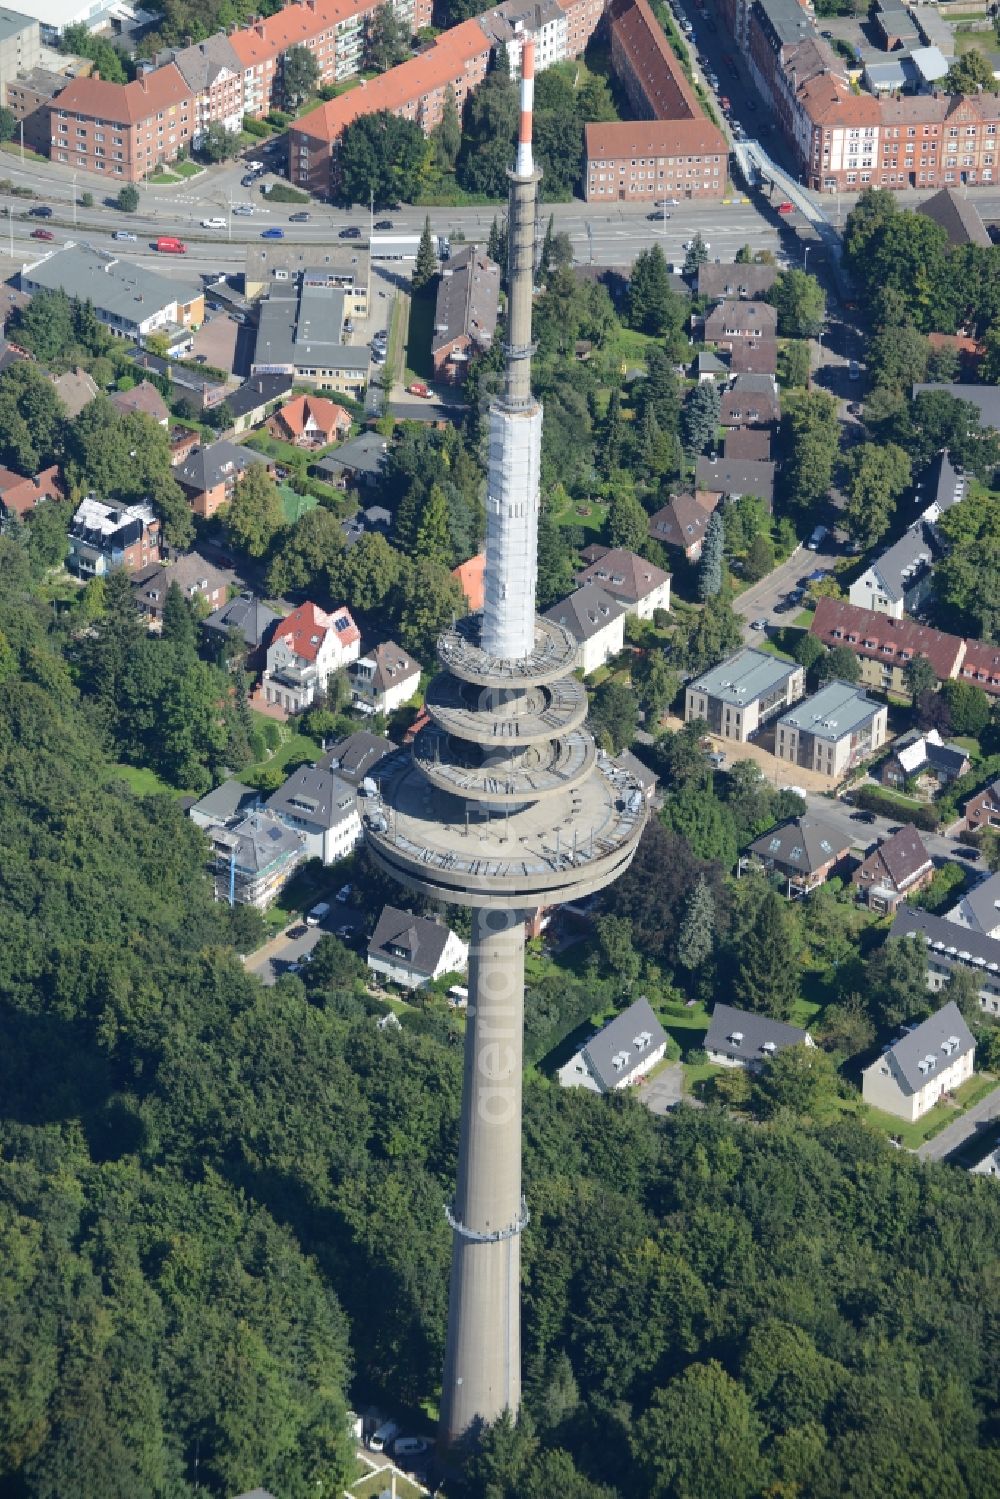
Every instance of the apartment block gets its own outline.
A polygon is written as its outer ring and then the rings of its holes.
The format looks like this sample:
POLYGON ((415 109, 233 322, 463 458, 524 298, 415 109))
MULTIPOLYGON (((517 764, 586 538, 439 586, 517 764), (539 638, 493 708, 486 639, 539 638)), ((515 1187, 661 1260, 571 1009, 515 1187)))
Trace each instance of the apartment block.
POLYGON ((241 129, 244 108, 244 83, 241 62, 229 38, 220 32, 203 41, 178 49, 170 49, 156 59, 160 65, 174 64, 189 87, 193 101, 192 144, 197 147, 208 125, 218 123, 231 132, 241 129))
POLYGON ((886 704, 875 701, 862 689, 841 681, 831 681, 811 697, 797 703, 778 719, 775 735, 775 753, 778 758, 836 779, 874 754, 885 743, 888 711, 886 704))
POLYGON ((700 103, 646 0, 611 0, 608 12, 610 31, 612 67, 623 86, 633 107, 641 118, 657 120, 693 120, 702 115, 700 103))
POLYGON ((687 686, 685 694, 685 722, 704 719, 712 732, 720 737, 746 743, 765 723, 782 713, 803 696, 804 688, 804 669, 796 662, 751 648, 747 648, 703 674, 687 686))
POLYGON ((940 681, 957 676, 966 654, 966 642, 959 637, 838 600, 820 598, 811 627, 811 633, 829 647, 847 645, 859 658, 862 681, 865 685, 904 695, 908 692, 905 673, 907 665, 918 656, 926 657, 940 681))
POLYGON ((6 7, 0 7, 0 101, 6 102, 4 98, 4 87, 17 78, 19 73, 29 71, 39 65, 42 59, 42 48, 39 23, 37 19, 6 7))
POLYGON ((163 163, 175 160, 181 148, 191 144, 196 116, 191 88, 173 63, 145 74, 125 86, 106 82, 98 76, 74 78, 49 106, 50 132, 49 154, 52 160, 118 181, 138 182, 163 163))
POLYGON ((668 195, 686 198, 721 198, 725 193, 728 168, 727 144, 721 132, 705 116, 689 119, 616 122, 585 125, 584 191, 587 202, 656 201, 668 195))

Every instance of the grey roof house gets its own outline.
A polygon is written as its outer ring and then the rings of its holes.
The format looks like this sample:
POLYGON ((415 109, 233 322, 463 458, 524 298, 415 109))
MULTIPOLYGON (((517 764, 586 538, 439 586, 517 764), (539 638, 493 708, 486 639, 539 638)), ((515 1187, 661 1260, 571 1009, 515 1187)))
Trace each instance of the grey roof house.
POLYGON ((915 613, 929 602, 933 589, 932 577, 935 555, 931 527, 921 520, 907 529, 901 537, 869 564, 849 588, 849 600, 853 604, 898 618, 915 613))
POLYGON ((761 861, 765 869, 787 879, 790 895, 793 889, 801 893, 810 891, 823 883, 837 863, 849 852, 852 838, 815 817, 808 815, 792 820, 761 835, 749 845, 749 854, 761 861))
POLYGON ((778 268, 772 264, 719 264, 708 262, 698 267, 697 291, 700 297, 717 298, 757 298, 765 296, 777 280, 778 268))
POLYGON ((326 864, 332 864, 349 853, 361 837, 361 827, 356 790, 331 770, 320 765, 302 765, 267 799, 266 808, 304 837, 307 857, 319 858, 326 864))
POLYGON ((920 1024, 906 1031, 862 1073, 862 1095, 866 1103, 909 1122, 914 1122, 973 1075, 975 1041, 955 1001, 950 1001, 920 1024))
POLYGON ((387 905, 383 910, 369 943, 367 959, 369 968, 381 977, 410 989, 422 987, 445 973, 464 971, 468 962, 468 945, 445 925, 387 905))
POLYGON ((558 1074, 560 1085, 564 1087, 580 1086, 599 1093, 609 1093, 625 1088, 645 1076, 664 1056, 668 1037, 646 998, 642 996, 590 1038, 558 1074))
POLYGON ((724 458, 713 460, 700 455, 696 462, 696 492, 727 499, 738 498, 745 495, 756 496, 764 501, 769 511, 773 508, 775 465, 773 461, 735 460, 724 458))
POLYGON ((954 907, 944 913, 947 920, 955 925, 994 939, 1000 939, 1000 871, 986 876, 965 893, 954 907))
POLYGON ((963 471, 953 464, 946 448, 937 454, 926 473, 918 482, 916 501, 922 521, 934 524, 942 514, 965 498, 968 491, 968 480, 963 471))
POLYGON ((984 1012, 995 1017, 1000 1015, 1000 941, 971 930, 960 930, 947 918, 903 903, 898 907, 890 933, 892 938, 922 939, 927 948, 928 968, 928 989, 939 993, 946 985, 956 967, 963 967, 972 973, 978 987, 979 1003, 984 1012))
POLYGON ((226 644, 235 632, 247 648, 249 662, 266 645, 273 627, 281 617, 251 593, 243 593, 231 599, 202 620, 202 629, 210 641, 220 648, 226 644))
POLYGON ((261 795, 258 790, 246 786, 232 778, 223 782, 191 805, 187 815, 201 828, 225 827, 241 820, 247 813, 260 805, 261 795))
POLYGON ((563 626, 576 639, 578 648, 575 666, 586 674, 596 670, 624 648, 624 625, 627 612, 625 607, 596 583, 589 583, 578 589, 545 612, 545 617, 563 626))
POLYGON ((914 398, 925 392, 943 392, 957 399, 973 404, 980 413, 981 423, 984 428, 1000 429, 1000 387, 992 385, 980 385, 956 382, 940 382, 938 383, 920 383, 912 385, 912 394, 914 398))
POLYGON ((212 866, 216 899, 235 904, 251 904, 262 910, 270 906, 305 855, 305 842, 301 835, 265 809, 250 810, 241 820, 222 826, 211 826, 207 829, 212 847, 212 866))
POLYGON ((393 752, 395 747, 386 736, 373 734, 366 730, 359 730, 336 743, 328 749, 321 763, 324 767, 336 771, 341 779, 356 787, 375 772, 380 761, 393 752))
POLYGON ((355 485, 372 485, 379 481, 383 473, 388 447, 387 440, 375 431, 367 431, 345 441, 334 451, 313 465, 310 470, 312 474, 344 487, 355 485))
POLYGON ((795 1045, 814 1045, 808 1031, 757 1013, 744 1011, 718 1002, 714 1008, 704 1045, 709 1060, 718 1065, 758 1070, 780 1051, 795 1045))
POLYGON ((977 207, 968 197, 960 196, 953 188, 944 188, 916 206, 916 212, 931 219, 945 229, 951 245, 957 247, 971 244, 990 249, 992 242, 977 207))

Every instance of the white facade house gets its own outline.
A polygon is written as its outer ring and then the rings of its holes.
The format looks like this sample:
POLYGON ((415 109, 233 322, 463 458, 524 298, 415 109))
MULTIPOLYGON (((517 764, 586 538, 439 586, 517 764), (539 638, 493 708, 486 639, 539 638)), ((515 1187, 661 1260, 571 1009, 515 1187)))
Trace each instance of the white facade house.
POLYGON ((586 675, 605 665, 610 658, 623 650, 626 609, 596 584, 587 584, 547 610, 545 616, 566 628, 579 644, 574 666, 586 675))
POLYGON ((905 1033, 862 1073, 862 1092, 865 1103, 909 1122, 915 1122, 937 1104, 944 1095, 958 1088, 974 1074, 975 1041, 954 1001, 949 1001, 938 1012, 905 1033))
POLYGON ((467 944, 445 925, 387 905, 383 909, 368 947, 367 961, 369 969, 383 979, 408 989, 420 988, 447 973, 464 972, 468 965, 469 949, 467 944))
POLYGON ((360 633, 346 607, 327 613, 311 603, 304 603, 276 626, 267 653, 267 664, 261 680, 265 701, 290 713, 301 712, 325 691, 329 676, 357 659, 360 652, 360 633))
POLYGON ((668 1038, 646 999, 641 997, 594 1035, 559 1071, 558 1078, 562 1087, 583 1087, 593 1092, 606 1093, 617 1091, 636 1083, 664 1058, 668 1038))
POLYGON ((932 577, 935 558, 928 527, 919 521, 912 526, 888 549, 872 561, 849 588, 849 600, 852 604, 899 619, 920 609, 929 599, 932 592, 932 577))
POLYGON ((807 1031, 761 1014, 747 1012, 719 1002, 714 1008, 705 1042, 705 1050, 709 1061, 717 1065, 756 1071, 781 1051, 793 1045, 813 1046, 814 1042, 807 1031))
POLYGON ((636 554, 623 548, 614 548, 604 552, 577 576, 577 585, 596 584, 625 608, 627 612, 641 619, 651 619, 657 609, 670 610, 671 575, 636 554))
POLYGON ((358 659, 351 668, 351 684, 355 706, 364 711, 386 715, 391 713, 409 701, 418 690, 421 671, 420 664, 394 642, 388 640, 358 659))
POLYGON ((1000 871, 987 877, 965 893, 955 906, 944 914, 949 922, 982 936, 996 939, 1000 937, 1000 871))
POLYGON ((325 865, 333 864, 351 853, 363 836, 355 789, 330 770, 317 766, 304 765, 298 768, 266 802, 267 809, 304 837, 307 858, 320 858, 325 865))
POLYGON ((169 326, 201 323, 204 311, 204 299, 201 287, 172 280, 142 264, 121 261, 113 254, 69 241, 60 249, 50 251, 21 269, 20 289, 32 295, 39 291, 64 290, 68 296, 91 302, 97 319, 116 336, 136 340, 169 326))

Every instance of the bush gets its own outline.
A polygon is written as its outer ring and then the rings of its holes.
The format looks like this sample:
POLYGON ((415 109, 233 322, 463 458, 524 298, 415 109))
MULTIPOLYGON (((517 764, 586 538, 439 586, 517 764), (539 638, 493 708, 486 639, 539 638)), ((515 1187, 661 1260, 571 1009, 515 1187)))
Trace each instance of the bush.
POLYGON ((939 827, 941 819, 939 813, 935 808, 925 805, 909 807, 874 787, 864 786, 855 793, 853 799, 856 806, 902 823, 910 824, 926 831, 934 831, 939 827))
POLYGON ((283 736, 280 723, 270 719, 263 727, 262 733, 268 749, 275 752, 281 745, 283 736))
POLYGON ((263 122, 248 116, 243 116, 242 128, 244 132, 256 138, 265 138, 271 135, 271 128, 263 122))
POLYGON ((308 204, 310 199, 308 194, 282 183, 276 183, 271 186, 264 196, 270 201, 295 204, 308 204))
POLYGON ((266 122, 277 129, 283 129, 291 122, 294 117, 280 110, 272 110, 266 117, 266 122))

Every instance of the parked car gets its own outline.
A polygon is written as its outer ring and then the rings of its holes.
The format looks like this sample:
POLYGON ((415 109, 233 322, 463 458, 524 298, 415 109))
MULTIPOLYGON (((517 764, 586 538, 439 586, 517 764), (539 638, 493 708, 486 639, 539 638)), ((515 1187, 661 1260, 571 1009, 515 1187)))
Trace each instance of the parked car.
POLYGON ((353 893, 353 884, 347 883, 338 890, 335 897, 338 903, 343 904, 347 904, 350 900, 353 893))
POLYGON ((311 909, 307 914, 305 918, 305 924, 309 927, 317 927, 329 914, 331 908, 329 902, 320 902, 311 909))
POLYGON ((29 211, 29 217, 44 218, 51 218, 53 214, 52 207, 45 205, 39 205, 32 207, 29 211))
POLYGON ((266 170, 266 165, 262 160, 254 159, 246 160, 246 165, 249 171, 253 173, 258 174, 266 170))
POLYGON ((828 527, 821 525, 817 525, 814 529, 807 541, 806 545, 809 550, 816 551, 829 534, 828 527))
POLYGON ((298 939, 308 934, 308 927, 303 923, 298 923, 286 931, 286 937, 290 939, 298 939))
POLYGON ((766 631, 769 621, 765 618, 761 617, 752 621, 750 628, 755 631, 762 632, 766 631))
POLYGON ((867 825, 871 825, 876 822, 876 818, 874 814, 868 811, 858 811, 851 814, 851 820, 867 825))
POLYGON ((284 230, 277 226, 273 226, 261 231, 260 238, 272 240, 284 239, 284 230))
POLYGON ((975 861, 979 859, 979 851, 973 847, 960 846, 955 849, 956 856, 964 860, 971 861, 975 861))
POLYGON ((858 380, 860 376, 860 367, 857 360, 852 359, 849 364, 849 378, 852 382, 858 380))
POLYGON ((395 1439, 392 1446, 392 1455, 395 1462, 401 1466, 412 1465, 413 1461, 429 1454, 432 1449, 432 1443, 427 1439, 415 1437, 402 1436, 395 1439))
POLYGON ((361 238, 362 232, 360 228, 356 226, 348 226, 340 231, 338 237, 342 239, 356 239, 361 238))
POLYGON ((407 388, 408 393, 421 398, 426 399, 431 398, 432 392, 424 382, 414 381, 407 388))
POLYGON ((346 941, 353 937, 354 929, 348 924, 343 924, 336 929, 336 937, 342 941, 346 941))
POLYGON ((255 175, 251 173, 247 173, 241 179, 241 185, 245 188, 253 186, 255 181, 255 175))
POLYGON ((294 223, 304 223, 309 222, 310 216, 309 212, 305 211, 300 211, 290 215, 289 222, 294 223))
POLYGON ((54 235, 52 231, 44 228, 38 228, 32 231, 31 236, 33 239, 50 241, 54 240, 54 235))

